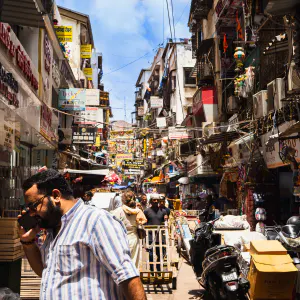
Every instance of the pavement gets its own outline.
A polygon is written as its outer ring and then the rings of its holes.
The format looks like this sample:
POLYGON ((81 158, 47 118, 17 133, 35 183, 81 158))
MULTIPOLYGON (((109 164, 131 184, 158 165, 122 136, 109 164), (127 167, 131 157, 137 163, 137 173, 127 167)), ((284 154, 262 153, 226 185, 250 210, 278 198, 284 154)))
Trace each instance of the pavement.
POLYGON ((179 270, 177 276, 177 289, 173 290, 171 285, 152 286, 154 285, 144 285, 148 300, 184 300, 193 299, 197 300, 201 299, 201 290, 200 286, 195 277, 192 267, 182 258, 180 258, 179 266, 179 270))

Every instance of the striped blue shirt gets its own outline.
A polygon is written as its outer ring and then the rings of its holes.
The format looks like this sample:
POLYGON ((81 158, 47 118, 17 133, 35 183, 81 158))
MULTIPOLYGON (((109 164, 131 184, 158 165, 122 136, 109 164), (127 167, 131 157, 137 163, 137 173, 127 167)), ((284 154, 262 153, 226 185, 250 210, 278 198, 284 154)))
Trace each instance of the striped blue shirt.
POLYGON ((107 212, 84 204, 82 200, 78 200, 76 204, 62 217, 61 229, 54 239, 53 234, 49 229, 45 242, 40 249, 44 266, 40 294, 40 299, 45 300, 68 299, 66 300, 79 299, 101 299, 118 300, 124 298, 118 285, 122 282, 131 278, 139 276, 138 272, 131 260, 129 247, 127 241, 125 228, 107 212))

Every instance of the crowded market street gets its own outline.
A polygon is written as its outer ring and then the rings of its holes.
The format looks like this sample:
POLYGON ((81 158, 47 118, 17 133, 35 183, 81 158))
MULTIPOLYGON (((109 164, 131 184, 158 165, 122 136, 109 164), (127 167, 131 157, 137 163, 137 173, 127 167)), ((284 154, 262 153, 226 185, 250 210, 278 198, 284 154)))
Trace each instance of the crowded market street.
POLYGON ((300 0, 90 0, 0 0, 0 300, 123 300, 180 300, 184 299, 225 300, 300 300, 300 0))

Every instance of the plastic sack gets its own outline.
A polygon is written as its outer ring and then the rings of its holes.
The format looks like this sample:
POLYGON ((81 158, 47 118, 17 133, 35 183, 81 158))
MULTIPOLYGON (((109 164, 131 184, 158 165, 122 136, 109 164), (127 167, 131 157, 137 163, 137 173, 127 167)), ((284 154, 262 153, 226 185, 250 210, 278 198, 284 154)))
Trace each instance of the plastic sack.
POLYGON ((19 295, 20 294, 14 293, 11 289, 7 288, 0 288, 0 300, 19 300, 21 299, 19 295))
POLYGON ((258 232, 252 231, 251 232, 247 232, 241 236, 242 243, 245 244, 250 244, 251 241, 258 240, 267 240, 267 238, 262 234, 258 232))
POLYGON ((214 227, 216 229, 230 229, 234 228, 241 229, 241 230, 250 228, 250 226, 248 222, 247 221, 246 215, 239 216, 227 215, 225 216, 221 216, 219 220, 215 222, 214 227))

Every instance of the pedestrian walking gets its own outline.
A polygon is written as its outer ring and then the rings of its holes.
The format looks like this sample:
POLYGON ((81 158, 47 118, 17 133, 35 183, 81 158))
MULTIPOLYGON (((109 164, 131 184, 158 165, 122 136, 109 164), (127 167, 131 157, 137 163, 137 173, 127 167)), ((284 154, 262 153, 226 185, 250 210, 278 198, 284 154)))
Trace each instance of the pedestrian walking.
POLYGON ((159 207, 161 210, 165 210, 167 213, 167 215, 169 218, 171 211, 170 209, 166 207, 166 201, 164 196, 163 195, 159 201, 159 207))
MULTIPOLYGON (((164 223, 163 222, 168 220, 168 215, 166 210, 162 208, 160 209, 159 205, 160 197, 159 195, 152 195, 151 199, 150 200, 150 207, 145 210, 144 213, 146 217, 147 221, 147 225, 153 225, 160 226, 164 223)), ((154 231, 154 234, 151 233, 153 232, 149 232, 149 244, 154 246, 158 244, 159 243, 158 238, 159 231, 154 231)), ((156 269, 159 273, 161 270, 160 263, 161 259, 161 255, 159 247, 154 247, 156 256, 157 257, 155 265, 156 265, 156 269)), ((153 247, 150 247, 149 252, 150 271, 154 272, 154 254, 153 247)), ((164 246, 162 255, 164 256, 166 252, 166 250, 164 246)), ((166 239, 165 241, 165 236, 162 237, 162 241, 165 245, 166 239)))
POLYGON ((127 235, 129 243, 131 254, 131 258, 137 268, 139 266, 140 252, 140 245, 139 238, 137 230, 139 225, 146 224, 147 220, 142 210, 136 207, 136 203, 134 193, 130 191, 123 193, 122 198, 123 205, 115 210, 111 212, 116 218, 122 221, 127 231, 127 235))
POLYGON ((20 239, 29 262, 33 270, 41 277, 40 299, 46 300, 61 299, 77 300, 86 299, 127 299, 142 300, 146 299, 143 287, 139 278, 139 274, 130 257, 130 252, 126 236, 126 231, 122 224, 111 216, 108 212, 85 205, 81 199, 74 199, 71 189, 62 175, 56 171, 51 169, 35 175, 26 180, 23 185, 25 199, 30 215, 38 220, 41 228, 47 229, 47 235, 43 245, 39 248, 35 241, 36 234, 40 231, 38 227, 25 231, 21 226, 19 230, 20 239))
POLYGON ((147 196, 146 194, 142 194, 140 197, 140 203, 143 210, 146 210, 148 207, 148 201, 147 196))
POLYGON ((93 193, 91 191, 87 191, 87 193, 86 191, 83 197, 84 204, 89 205, 90 205, 93 197, 93 193))

